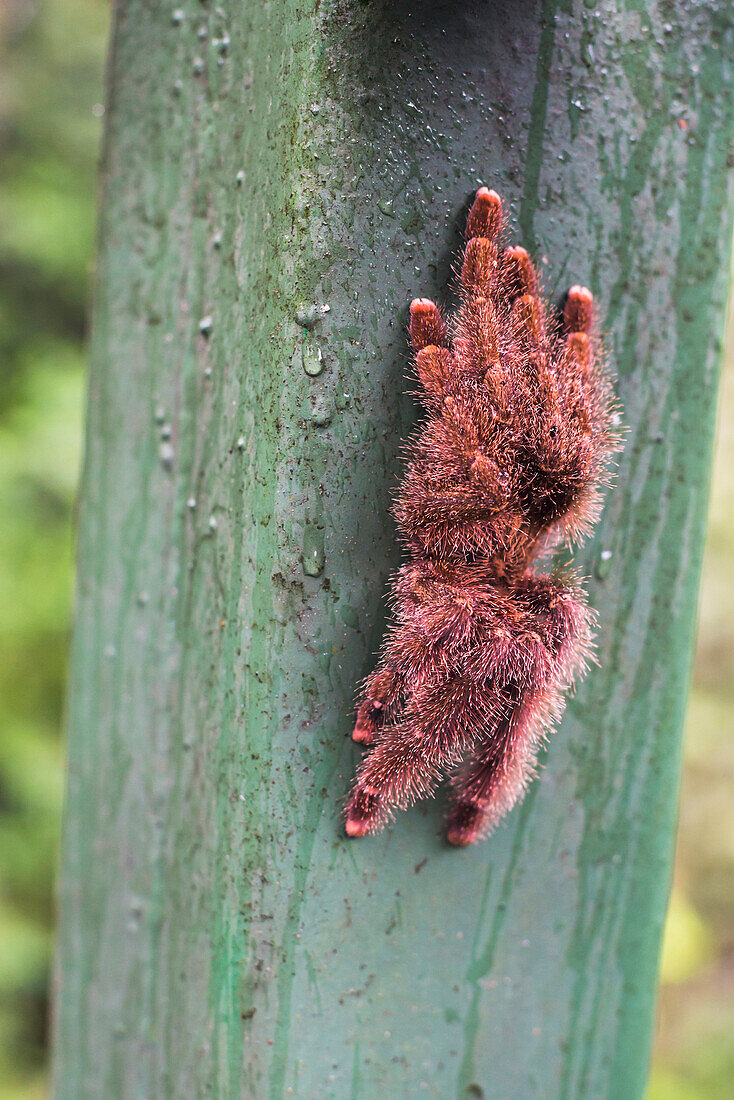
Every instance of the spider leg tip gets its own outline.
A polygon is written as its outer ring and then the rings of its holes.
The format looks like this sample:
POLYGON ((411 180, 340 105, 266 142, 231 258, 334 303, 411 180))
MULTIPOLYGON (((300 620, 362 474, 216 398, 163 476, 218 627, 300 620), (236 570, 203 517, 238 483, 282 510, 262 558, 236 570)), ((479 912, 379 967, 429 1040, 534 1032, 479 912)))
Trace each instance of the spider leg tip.
POLYGON ((358 724, 355 727, 352 734, 353 741, 360 744, 370 744, 374 738, 374 731, 358 724))
POLYGON ((498 193, 486 186, 482 186, 476 191, 475 201, 478 200, 483 203, 486 202, 492 205, 501 205, 501 199, 498 193))
POLYGON ((475 238, 484 238, 491 242, 495 242, 501 225, 502 213, 502 204, 500 196, 495 191, 485 187, 480 187, 476 193, 468 216, 465 237, 470 241, 475 238))
POLYGON ((426 346, 430 345, 443 346, 446 340, 446 330, 437 305, 428 298, 415 298, 410 305, 410 331, 413 348, 417 351, 426 346))
POLYGON ((446 838, 449 844, 456 847, 465 847, 470 845, 478 839, 481 833, 483 821, 483 815, 479 806, 475 803, 467 801, 460 801, 455 806, 448 819, 446 831, 446 838))
POLYGON ((567 333, 589 333, 593 328, 594 305, 593 294, 586 286, 574 285, 569 290, 564 312, 564 326, 567 333))
POLYGON ((574 285, 569 289, 568 296, 569 298, 579 302, 589 303, 589 304, 593 302, 593 294, 587 287, 579 285, 574 285))
POLYGON ((349 837, 361 837, 374 830, 378 827, 380 800, 378 792, 372 788, 357 785, 353 791, 346 808, 345 831, 349 837))
POLYGON ((411 314, 425 314, 432 313, 436 308, 435 304, 430 299, 424 298, 414 298, 410 304, 410 310, 411 314))
POLYGON ((466 847, 470 845, 476 840, 476 836, 468 834, 458 826, 454 826, 447 829, 446 838, 448 843, 455 847, 466 847))

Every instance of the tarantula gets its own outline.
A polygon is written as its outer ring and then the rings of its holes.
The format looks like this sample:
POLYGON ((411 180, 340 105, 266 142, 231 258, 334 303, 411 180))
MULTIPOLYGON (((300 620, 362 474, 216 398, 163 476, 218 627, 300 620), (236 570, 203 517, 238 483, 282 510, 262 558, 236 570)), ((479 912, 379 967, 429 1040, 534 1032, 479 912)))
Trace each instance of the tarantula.
POLYGON ((532 562, 561 540, 575 541, 587 534, 598 516, 607 458, 619 445, 612 427, 613 392, 601 365, 591 291, 578 285, 570 289, 559 325, 539 295, 535 269, 525 248, 500 248, 502 203, 495 191, 481 187, 468 215, 460 283, 461 305, 448 325, 432 300, 415 299, 410 306, 410 333, 427 421, 409 447, 409 464, 393 510, 410 559, 393 580, 394 620, 377 667, 365 680, 353 740, 372 747, 362 762, 346 808, 346 832, 354 838, 382 828, 392 811, 432 793, 440 778, 451 773, 452 798, 446 833, 451 844, 466 845, 487 834, 520 798, 535 771, 538 749, 563 710, 564 692, 585 669, 592 645, 593 616, 576 577, 560 569, 546 576, 533 571, 532 562))

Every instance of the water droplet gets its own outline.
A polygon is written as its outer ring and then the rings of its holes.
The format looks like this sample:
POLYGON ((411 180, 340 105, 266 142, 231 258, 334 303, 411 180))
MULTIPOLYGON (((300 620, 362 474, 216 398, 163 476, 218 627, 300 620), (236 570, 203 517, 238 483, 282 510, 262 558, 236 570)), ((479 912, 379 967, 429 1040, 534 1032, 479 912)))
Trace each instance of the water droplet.
POLYGON ((177 9, 172 12, 171 20, 174 26, 180 26, 184 22, 185 16, 183 9, 177 9))
POLYGON ((217 231, 214 235, 212 239, 212 244, 213 248, 218 249, 221 247, 222 239, 222 235, 221 231, 217 231))
POLYGON ((156 423, 161 424, 164 422, 166 414, 164 406, 157 406, 155 413, 155 419, 156 423))
POLYGON ((149 601, 149 595, 147 591, 142 591, 138 594, 137 601, 139 606, 143 607, 147 605, 149 601))
POLYGON ((322 573, 325 563, 324 536, 323 528, 307 522, 304 529, 301 559, 304 575, 315 577, 322 573))
POLYGON ((160 429, 160 435, 162 440, 166 440, 171 438, 172 430, 170 423, 164 423, 160 429))
POLYGON ((162 464, 165 469, 170 470, 173 466, 175 457, 175 453, 172 443, 165 441, 159 445, 159 457, 162 464))
POLYGON ((612 550, 602 550, 595 570, 597 578, 602 581, 608 577, 611 571, 612 550))
POLYGON ((211 516, 209 520, 209 529, 215 532, 218 526, 218 522, 215 516, 211 516))
POLYGON ((310 417, 311 422, 317 427, 326 427, 331 423, 332 415, 332 410, 324 400, 320 399, 313 405, 310 417))
POLYGON ((246 444, 245 438, 242 436, 240 436, 237 441, 237 449, 242 450, 245 448, 246 444))
POLYGON ((319 319, 319 312, 315 304, 303 304, 296 309, 295 318, 297 324, 307 329, 311 330, 319 319))
POLYGON ((187 502, 187 506, 190 510, 194 510, 196 508, 197 502, 196 498, 192 496, 188 498, 187 502))
POLYGON ((245 176, 244 170, 237 171, 236 180, 237 187, 241 187, 244 182, 245 176))
POLYGON ((199 325, 199 330, 203 335, 208 336, 212 330, 213 326, 213 319, 211 315, 207 315, 200 320, 199 325))
POLYGON ((314 341, 304 341, 302 348, 302 362, 304 371, 310 376, 314 377, 320 375, 323 370, 323 356, 320 348, 314 341))
POLYGON ((202 75, 204 68, 204 63, 203 59, 199 58, 195 58, 193 63, 192 70, 195 75, 202 75))
POLYGON ((589 68, 593 67, 595 61, 595 57, 593 43, 593 35, 588 28, 582 31, 580 43, 580 54, 582 62, 589 68))
POLYGON ((395 217, 395 214, 392 200, 383 200, 378 202, 378 209, 386 216, 391 217, 395 217))
POLYGON ((105 646, 103 650, 103 656, 107 659, 113 659, 116 655, 116 649, 115 645, 110 643, 105 646))

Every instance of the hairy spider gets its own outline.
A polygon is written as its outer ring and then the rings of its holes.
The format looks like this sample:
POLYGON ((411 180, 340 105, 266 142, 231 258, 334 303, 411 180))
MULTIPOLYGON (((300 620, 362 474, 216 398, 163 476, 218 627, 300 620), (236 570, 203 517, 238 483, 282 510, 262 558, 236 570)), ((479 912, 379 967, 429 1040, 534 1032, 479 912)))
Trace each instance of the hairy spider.
POLYGON ((570 572, 535 573, 531 563, 560 540, 575 541, 587 534, 598 516, 606 462, 620 441, 612 429, 613 391, 600 363, 600 347, 594 333, 592 293, 582 286, 571 287, 560 324, 554 320, 538 292, 536 272, 527 251, 518 246, 501 249, 502 207, 498 194, 482 186, 469 213, 460 283, 461 303, 455 318, 447 325, 434 302, 418 298, 411 303, 410 333, 427 421, 409 448, 410 461, 393 509, 410 559, 397 573, 393 586, 394 620, 377 667, 365 681, 353 739, 372 748, 361 763, 346 809, 346 831, 353 838, 380 829, 393 811, 431 793, 442 776, 451 773, 452 799, 446 831, 450 843, 464 846, 487 834, 518 800, 535 772, 538 749, 563 710, 564 692, 584 670, 591 651, 593 615, 577 579, 570 572))

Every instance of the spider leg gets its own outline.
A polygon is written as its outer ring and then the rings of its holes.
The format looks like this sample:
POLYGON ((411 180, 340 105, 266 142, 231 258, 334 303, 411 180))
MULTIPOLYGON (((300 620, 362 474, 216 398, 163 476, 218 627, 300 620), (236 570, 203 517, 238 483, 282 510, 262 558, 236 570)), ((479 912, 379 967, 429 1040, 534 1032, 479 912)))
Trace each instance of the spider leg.
POLYGON ((547 347, 547 354, 538 360, 533 406, 525 432, 528 469, 532 471, 532 501, 533 519, 540 531, 550 528, 575 540, 582 536, 596 517, 600 498, 599 486, 604 483, 606 459, 616 448, 617 440, 609 426, 614 394, 595 361, 599 351, 594 336, 594 306, 592 293, 586 287, 574 286, 569 292, 564 312, 561 338, 552 338, 547 347))
POLYGON ((521 246, 512 246, 505 249, 501 258, 501 268, 503 288, 508 298, 512 300, 523 295, 530 295, 535 296, 537 292, 537 277, 534 266, 527 250, 521 246))
POLYGON ((417 352, 426 347, 433 346, 440 348, 448 348, 448 336, 445 324, 437 305, 429 299, 423 298, 411 301, 410 310, 410 333, 413 349, 417 352))
MULTIPOLYGON (((507 665, 510 705, 480 740, 471 760, 452 778, 453 802, 447 821, 447 838, 452 845, 466 845, 487 834, 522 796, 528 783, 533 777, 538 751, 550 729, 560 717, 564 704, 563 692, 584 669, 591 651, 593 614, 584 599, 580 589, 547 576, 528 574, 517 589, 517 599, 535 617, 534 646, 525 650, 516 650, 507 665)), ((516 642, 531 636, 528 629, 533 624, 527 620, 517 626, 516 642)))
POLYGON ((495 193, 483 188, 478 192, 468 220, 466 245, 460 278, 463 301, 457 320, 454 344, 457 376, 484 379, 486 397, 504 422, 514 420, 528 406, 524 395, 542 358, 547 343, 544 310, 537 292, 537 278, 533 264, 526 250, 515 245, 499 253, 498 240, 502 225, 502 203, 495 193), (514 353, 509 356, 501 344, 502 333, 506 346, 509 333, 514 353), (527 369, 523 369, 518 359, 517 349, 524 349, 527 369))
MULTIPOLYGON (((426 391, 429 405, 440 404, 445 394, 447 380, 462 361, 451 355, 446 327, 437 305, 428 299, 414 299, 410 307, 410 332, 412 345, 417 354, 417 371, 426 391)), ((461 276, 462 286, 467 294, 475 297, 495 281, 497 263, 497 249, 495 241, 501 229, 502 219, 501 200, 495 192, 483 187, 478 190, 468 217, 466 232, 467 242, 461 276)), ((473 326, 479 333, 493 328, 491 321, 491 304, 487 301, 483 317, 481 307, 476 305, 473 326)))
MULTIPOLYGON (((558 357, 557 375, 563 387, 565 398, 577 415, 583 427, 588 427, 596 412, 602 411, 598 408, 601 398, 607 395, 595 370, 593 337, 594 317, 594 306, 593 295, 586 287, 574 286, 569 289, 563 315, 562 328, 565 339, 558 357)), ((603 412, 609 412, 605 405, 603 412)))
POLYGON ((576 285, 570 288, 564 310, 563 321, 564 332, 568 334, 583 333, 588 336, 591 332, 593 327, 593 310, 594 306, 592 292, 585 287, 576 285))
MULTIPOLYGON (((593 614, 577 586, 561 583, 551 577, 528 574, 516 591, 518 600, 533 610, 537 633, 534 651, 528 649, 524 660, 517 654, 507 666, 511 704, 481 739, 470 761, 452 778, 453 798, 447 824, 447 836, 451 845, 468 845, 490 832, 523 795, 534 774, 538 750, 563 711, 563 693, 584 669, 591 651, 593 614)), ((525 632, 530 624, 527 620, 522 628, 525 632)))
POLYGON ((352 736, 354 741, 366 745, 371 745, 382 726, 394 724, 397 715, 403 708, 408 683, 414 695, 418 685, 437 675, 446 675, 449 667, 441 652, 430 645, 423 631, 408 623, 400 622, 400 618, 392 632, 376 667, 363 683, 355 727, 352 736))
POLYGON ((484 187, 478 190, 467 220, 466 235, 467 240, 459 279, 463 302, 457 319, 456 352, 456 363, 459 374, 474 372, 479 368, 485 371, 497 360, 499 331, 496 304, 493 299, 498 287, 499 262, 497 241, 502 227, 502 203, 496 192, 484 187))
POLYGON ((384 728, 358 770, 356 782, 346 806, 346 832, 354 838, 381 828, 393 808, 404 808, 416 800, 429 794, 443 774, 452 767, 481 735, 500 704, 498 697, 469 680, 454 678, 426 683, 417 690, 407 706, 402 719, 393 726, 384 728))
POLYGON ((375 669, 366 679, 362 693, 362 700, 358 708, 356 722, 352 735, 353 741, 367 745, 371 744, 377 733, 387 720, 392 717, 397 707, 402 690, 402 681, 388 652, 381 660, 375 669))
POLYGON ((447 839, 452 845, 465 846, 486 835, 523 795, 528 783, 534 777, 537 753, 562 706, 562 698, 556 687, 546 685, 541 688, 530 686, 520 693, 509 714, 502 718, 478 746, 475 759, 452 780, 453 792, 452 805, 447 818, 447 839))
POLYGON ((609 427, 610 412, 614 402, 611 387, 600 371, 597 361, 598 351, 594 337, 594 302, 592 293, 585 287, 575 286, 569 290, 563 316, 563 330, 565 340, 558 356, 556 372, 562 386, 564 401, 570 417, 579 431, 585 434, 598 449, 607 454, 616 447, 616 440, 609 427))
POLYGON ((468 242, 477 239, 484 239, 494 244, 500 232, 502 224, 502 205, 500 197, 496 192, 484 186, 478 189, 468 216, 465 235, 468 242))
POLYGON ((447 349, 432 345, 428 345, 419 350, 416 357, 416 371, 425 391, 424 402, 430 408, 438 409, 442 406, 446 392, 446 384, 454 369, 454 362, 452 353, 447 349))
MULTIPOLYGON (((552 527, 551 541, 562 533, 574 540, 582 536, 596 517, 607 456, 615 449, 616 441, 609 427, 612 391, 595 363, 594 316, 593 296, 587 288, 575 285, 569 292, 563 316, 563 329, 560 339, 547 322, 545 309, 538 293, 536 271, 525 248, 506 248, 499 260, 497 276, 487 274, 487 263, 479 267, 486 273, 480 277, 466 259, 462 276, 466 297, 459 318, 454 346, 460 373, 477 374, 484 369, 484 398, 500 422, 507 424, 519 447, 520 460, 526 471, 529 518, 538 538, 552 527), (509 345, 498 346, 498 332, 510 333, 509 345)), ((490 426, 483 452, 489 455, 501 438, 490 426)))
POLYGON ((437 407, 441 405, 445 391, 445 383, 453 368, 453 358, 450 350, 446 327, 436 304, 428 299, 414 299, 410 306, 410 332, 413 349, 417 352, 416 359, 416 369, 425 391, 425 402, 428 407, 437 407))

